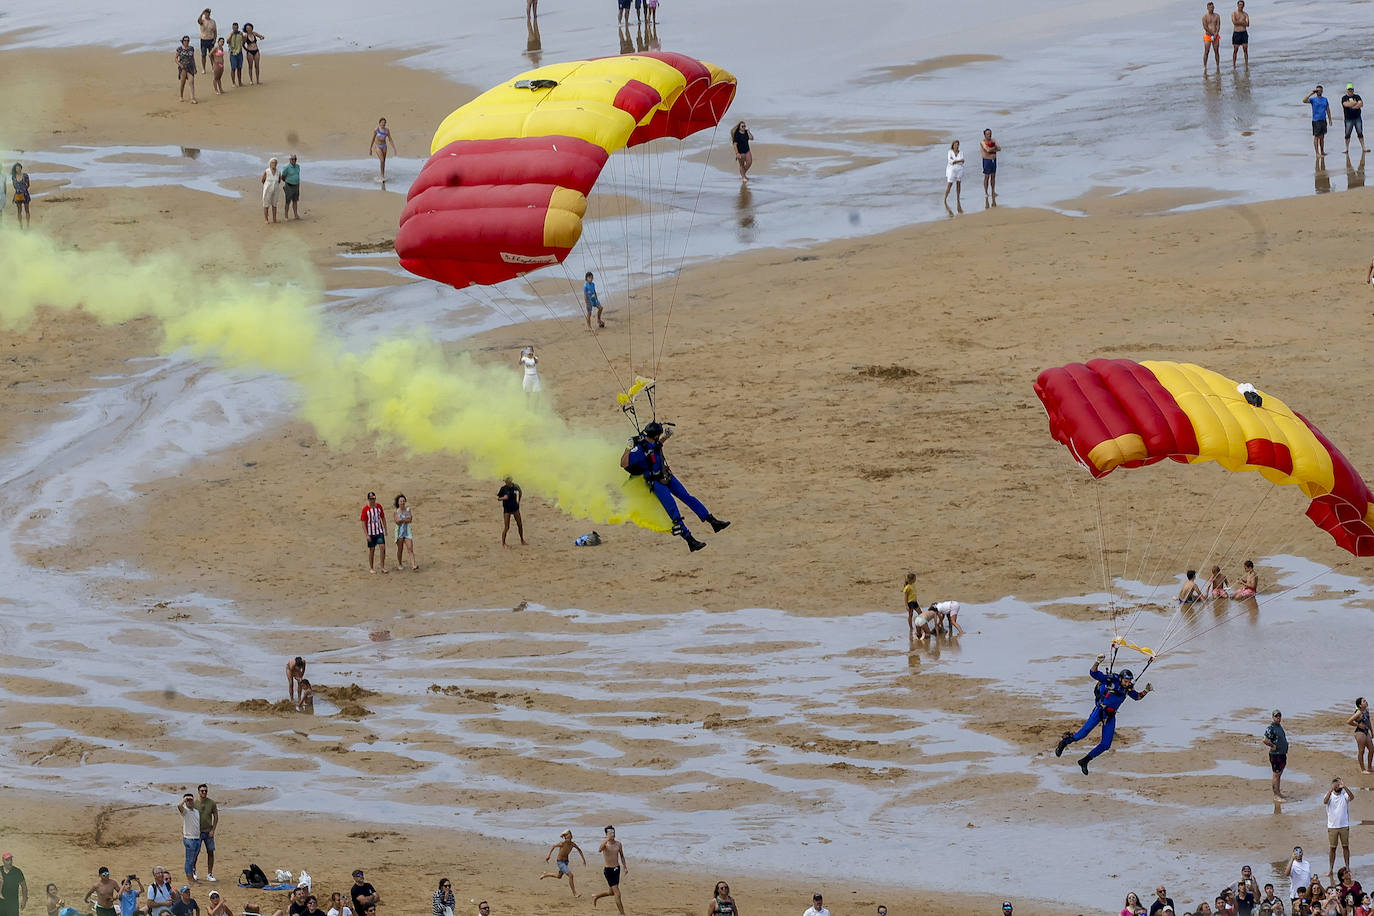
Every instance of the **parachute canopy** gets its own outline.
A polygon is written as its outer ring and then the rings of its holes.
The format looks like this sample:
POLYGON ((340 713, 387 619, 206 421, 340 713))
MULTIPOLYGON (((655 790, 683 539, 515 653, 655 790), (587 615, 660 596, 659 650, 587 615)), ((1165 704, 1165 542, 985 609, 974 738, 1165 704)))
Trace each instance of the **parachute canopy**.
POLYGON ((1354 467, 1314 425, 1277 398, 1199 366, 1187 363, 1098 359, 1043 371, 1034 386, 1048 414, 1051 434, 1097 479, 1120 467, 1137 468, 1168 458, 1183 463, 1214 461, 1231 471, 1257 471, 1273 483, 1298 486, 1312 500, 1306 514, 1344 549, 1357 556, 1374 556, 1374 495, 1354 467))
POLYGON ((717 124, 733 100, 737 81, 729 72, 676 52, 651 53, 554 64, 518 75, 452 112, 439 126, 431 144, 431 156, 410 189, 395 244, 402 266, 412 273, 458 287, 496 283, 544 266, 563 262, 580 237, 587 196, 612 152, 662 137, 682 138, 717 124))

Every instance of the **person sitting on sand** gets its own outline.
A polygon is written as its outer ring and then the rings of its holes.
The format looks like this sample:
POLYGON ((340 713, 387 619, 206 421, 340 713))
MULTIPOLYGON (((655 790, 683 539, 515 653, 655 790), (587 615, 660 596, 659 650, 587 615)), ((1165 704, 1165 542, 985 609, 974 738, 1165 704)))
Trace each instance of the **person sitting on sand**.
POLYGON ((1240 586, 1234 593, 1232 597, 1238 599, 1244 599, 1253 597, 1257 594, 1258 584, 1258 578, 1252 561, 1247 559, 1243 564, 1243 572, 1240 586))
POLYGON ((582 896, 575 891, 575 879, 570 867, 570 853, 576 849, 585 867, 587 863, 585 855, 574 841, 571 830, 565 830, 560 837, 560 841, 552 845, 546 859, 546 864, 557 851, 558 857, 556 861, 557 871, 541 873, 540 879, 549 878, 561 879, 564 875, 568 877, 570 889, 574 897, 580 898, 582 896))
POLYGON ((1098 669, 1107 656, 1099 653, 1090 669, 1090 674, 1097 683, 1094 690, 1095 698, 1095 708, 1076 733, 1064 732, 1055 750, 1055 756, 1062 756, 1066 747, 1084 738, 1100 724, 1101 734, 1099 743, 1086 755, 1077 761, 1083 774, 1088 775, 1088 763, 1110 749, 1114 737, 1116 713, 1127 697, 1137 701, 1142 699, 1153 690, 1152 685, 1147 683, 1143 692, 1133 690, 1134 676, 1130 669, 1125 669, 1117 674, 1104 674, 1098 669))
POLYGON ((1210 598, 1230 598, 1228 579, 1222 572, 1218 565, 1213 565, 1208 581, 1206 596, 1210 598))
POLYGON ((1186 605, 1203 600, 1203 594, 1196 582, 1196 570, 1187 570, 1185 583, 1181 587, 1176 599, 1181 604, 1186 605))

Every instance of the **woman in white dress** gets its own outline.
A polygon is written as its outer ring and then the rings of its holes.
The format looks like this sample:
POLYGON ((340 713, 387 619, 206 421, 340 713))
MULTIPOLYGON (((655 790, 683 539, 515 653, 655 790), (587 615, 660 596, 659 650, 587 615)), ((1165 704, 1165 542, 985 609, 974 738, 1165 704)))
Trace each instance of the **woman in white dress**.
POLYGON ((944 196, 945 205, 948 206, 948 197, 951 187, 955 187, 956 199, 956 206, 961 209, 961 187, 964 169, 964 158, 960 150, 960 141, 954 139, 948 152, 946 174, 947 183, 944 196))
POLYGON ((537 369, 538 359, 534 352, 534 348, 531 344, 522 350, 518 363, 524 369, 523 384, 523 389, 527 396, 527 401, 535 398, 541 390, 537 369))
POLYGON ((264 171, 261 178, 262 188, 262 200, 265 223, 269 222, 273 223, 277 222, 277 207, 281 192, 281 184, 282 176, 278 168, 278 159, 274 157, 269 160, 268 166, 264 171), (270 209, 270 221, 268 218, 270 209))

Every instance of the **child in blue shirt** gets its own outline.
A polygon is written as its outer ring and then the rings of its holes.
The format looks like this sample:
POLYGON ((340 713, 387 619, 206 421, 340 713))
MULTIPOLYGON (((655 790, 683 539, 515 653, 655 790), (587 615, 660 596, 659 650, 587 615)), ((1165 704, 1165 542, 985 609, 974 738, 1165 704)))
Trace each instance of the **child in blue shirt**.
POLYGON ((585 274, 584 292, 587 327, 591 330, 592 313, 595 309, 598 326, 603 329, 606 325, 602 319, 602 309, 595 286, 593 272, 589 271, 585 274))

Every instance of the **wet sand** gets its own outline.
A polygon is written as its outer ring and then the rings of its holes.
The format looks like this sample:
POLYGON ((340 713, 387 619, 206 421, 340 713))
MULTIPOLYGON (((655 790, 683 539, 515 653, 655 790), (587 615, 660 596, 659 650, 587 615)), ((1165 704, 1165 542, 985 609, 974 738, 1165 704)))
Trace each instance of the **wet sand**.
MULTIPOLYGON (((1083 863, 1077 881, 1044 899, 1102 903, 1207 850, 1226 862, 1320 839, 1313 793, 1328 773, 1354 770, 1339 722, 1350 678, 1324 667, 1337 637, 1296 603, 1319 593, 1277 594, 1244 631, 1247 660, 1273 650, 1261 620, 1288 634, 1289 665, 1315 673, 1293 723, 1305 755, 1291 776, 1302 802, 1274 818, 1253 734, 1266 706, 1289 702, 1257 683, 1204 709, 1184 700, 1207 690, 1207 654, 1132 716, 1089 789, 1045 751, 1082 706, 1081 670, 1112 631, 1084 608, 1029 611, 1019 601, 1073 598, 1102 581, 1081 479, 1047 433, 1030 385, 1039 368, 1093 355, 1192 359, 1281 393, 1366 466, 1370 412, 1355 373, 1371 308, 1360 210, 1339 196, 1157 215, 1195 198, 1086 194, 1060 212, 1003 209, 804 251, 762 251, 684 271, 663 373, 662 408, 683 430, 671 447, 676 470, 734 525, 693 556, 662 534, 614 528, 595 552, 569 546, 587 526, 528 496, 529 549, 501 551, 493 481, 470 479, 454 461, 370 449, 336 453, 286 414, 273 380, 225 376, 185 360, 126 362, 155 352, 156 330, 139 321, 109 329, 54 314, 6 340, 5 448, 32 469, 8 480, 13 548, 30 572, 15 586, 3 685, 8 717, 24 735, 23 784, 61 786, 78 774, 131 802, 160 803, 180 785, 141 776, 176 741, 178 764, 240 806, 352 814, 338 799, 354 792, 366 817, 471 829, 375 839, 338 822, 275 824, 249 860, 296 868, 291 851, 307 841, 326 871, 381 848, 392 863, 440 845, 495 879, 511 910, 562 907, 565 891, 520 880, 480 834, 518 832, 529 849, 543 838, 528 822, 567 786, 597 809, 578 836, 613 817, 679 851, 702 868, 679 885, 654 873, 651 905, 691 911, 719 868, 767 871, 750 910, 804 907, 809 875, 857 874, 855 837, 873 832, 894 848, 869 869, 895 869, 922 852, 938 865, 887 903, 942 913, 989 905, 945 894, 946 877, 992 856, 996 900, 1044 881, 1020 866, 1064 832, 1053 854, 1083 863), (368 577, 356 533, 360 493, 396 488, 413 495, 421 573, 368 577), (128 420, 129 437, 59 446, 52 431, 65 416, 119 417, 131 394, 193 430, 154 429, 149 451, 207 435, 205 449, 153 475, 131 457, 147 415, 128 420), (902 634, 899 579, 916 568, 923 598, 972 602, 963 641, 911 651, 902 634), (323 694, 313 721, 280 711, 280 658, 300 650, 326 671, 323 684, 375 691, 323 694), (1102 878, 1125 829, 1150 874, 1102 878), (187 654, 151 684, 125 658, 146 651, 187 654), (81 610, 73 620, 35 619, 47 588, 81 610), (734 845, 716 848, 717 819, 734 812, 734 845), (70 504, 35 503, 68 480, 70 504), (989 715, 988 690, 1014 698, 989 715), (180 419, 171 407, 182 398, 201 409, 180 419), (605 666, 615 677, 588 685, 586 673, 605 666), (1197 823, 1199 807, 1227 816, 1197 823), (636 650, 611 659, 617 639, 636 650)), ((394 275, 354 271, 339 250, 386 240, 397 196, 339 187, 308 198, 303 225, 263 230, 249 175, 225 180, 244 200, 178 188, 86 189, 64 205, 36 200, 37 225, 79 245, 117 238, 131 252, 230 234, 249 263, 288 237, 335 288, 378 287, 341 307, 340 324, 386 327, 394 275), (169 222, 161 214, 205 209, 215 219, 169 222)), ((610 427, 606 364, 580 333, 552 321, 487 331, 451 345, 503 363, 527 339, 541 345, 543 378, 566 416, 610 427)), ((1242 548, 1260 558, 1292 553, 1318 565, 1311 588, 1335 587, 1344 640, 1367 639, 1368 583, 1320 572, 1346 562, 1287 492, 1273 495, 1242 548)), ((1132 573, 1131 522, 1206 506, 1222 475, 1159 467, 1160 487, 1108 480, 1113 573, 1132 573)), ((93 805, 78 797, 54 807, 66 827, 27 839, 26 858, 52 855, 73 888, 107 850, 84 831, 93 805)), ((170 813, 130 814, 136 838, 165 831, 171 842, 130 839, 131 869, 177 852, 170 813)), ((1141 587, 1167 596, 1176 566, 1208 552, 1179 533, 1180 551, 1155 550, 1141 587)), ((407 904, 444 867, 423 860, 382 870, 407 904)), ((343 101, 301 113, 303 136, 353 116, 343 101)), ((614 311, 602 340, 616 363, 628 363, 628 334, 614 311)), ((42 112, 50 128, 75 131, 89 113, 57 103, 42 112)), ((196 134, 198 146, 245 150, 229 124, 196 134)), ((851 912, 872 908, 871 877, 843 891, 851 912)), ((1254 493, 1228 488, 1217 516, 1249 509, 1254 493)), ((114 147, 142 142, 137 118, 102 139, 114 147)), ((346 160, 351 133, 314 154, 346 160)), ((472 300, 446 293, 433 311, 472 308, 472 300)), ((322 79, 340 80, 354 65, 341 55, 322 79)), ((429 76, 418 92, 458 91, 429 76)))

